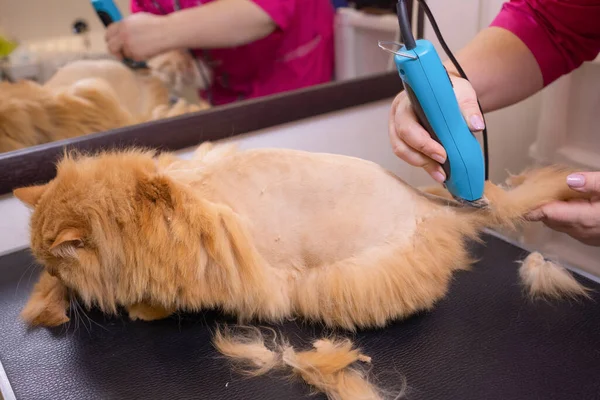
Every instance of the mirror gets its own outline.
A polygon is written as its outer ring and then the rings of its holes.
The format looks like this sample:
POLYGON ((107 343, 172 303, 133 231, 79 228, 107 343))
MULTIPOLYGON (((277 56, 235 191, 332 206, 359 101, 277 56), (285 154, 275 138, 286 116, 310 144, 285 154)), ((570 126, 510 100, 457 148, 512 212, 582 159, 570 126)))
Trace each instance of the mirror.
MULTIPOLYGON (((111 54, 105 40, 106 28, 89 0, 62 0, 59 6, 54 2, 0 0, 0 154, 52 142, 190 113, 201 113, 211 109, 283 92, 292 92, 314 85, 351 80, 395 70, 391 56, 376 46, 379 40, 399 41, 394 1, 298 0, 298 6, 292 9, 278 1, 255 3, 250 0, 239 0, 235 10, 226 10, 230 3, 206 0, 111 0, 126 21, 132 21, 126 34, 113 36, 118 38, 135 37, 145 43, 137 45, 133 38, 129 51, 149 52, 144 68, 135 68, 111 54), (235 13, 239 26, 220 25, 209 21, 226 20, 231 13, 235 13), (202 42, 207 44, 190 48, 189 44, 202 42), (136 29, 146 33, 135 36, 136 29)), ((416 23, 412 28, 422 38, 422 16, 412 10, 416 23)))

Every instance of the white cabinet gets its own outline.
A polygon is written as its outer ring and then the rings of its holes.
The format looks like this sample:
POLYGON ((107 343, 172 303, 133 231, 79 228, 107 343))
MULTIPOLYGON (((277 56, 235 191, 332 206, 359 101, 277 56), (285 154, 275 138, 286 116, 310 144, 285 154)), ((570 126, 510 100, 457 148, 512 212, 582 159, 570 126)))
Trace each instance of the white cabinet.
MULTIPOLYGON (((566 164, 585 171, 600 171, 600 57, 594 61, 585 64, 569 75, 561 78, 543 92, 536 139, 530 148, 530 155, 533 163, 543 165, 555 163, 566 164)), ((551 230, 539 223, 523 232, 522 239, 527 245, 540 248, 566 262, 600 277, 600 248, 587 246, 563 234, 551 230)))

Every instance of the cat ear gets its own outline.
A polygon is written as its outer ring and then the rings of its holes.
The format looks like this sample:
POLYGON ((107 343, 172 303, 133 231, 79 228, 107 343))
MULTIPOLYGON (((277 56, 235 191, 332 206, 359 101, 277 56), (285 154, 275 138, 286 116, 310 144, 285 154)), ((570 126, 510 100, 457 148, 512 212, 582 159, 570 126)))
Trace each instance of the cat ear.
POLYGON ((163 176, 156 175, 154 176, 149 176, 141 178, 138 182, 137 189, 138 193, 144 198, 154 203, 164 203, 167 207, 172 208, 173 206, 173 190, 172 185, 169 179, 163 176))
POLYGON ((83 235, 80 229, 74 228, 66 228, 61 231, 57 236, 53 243, 49 249, 52 253, 56 254, 58 252, 65 252, 61 250, 63 250, 67 248, 71 249, 83 247, 83 235))
POLYGON ((48 188, 49 184, 43 184, 45 185, 40 185, 18 188, 13 191, 14 196, 27 205, 33 208, 37 205, 41 197, 46 191, 48 188))

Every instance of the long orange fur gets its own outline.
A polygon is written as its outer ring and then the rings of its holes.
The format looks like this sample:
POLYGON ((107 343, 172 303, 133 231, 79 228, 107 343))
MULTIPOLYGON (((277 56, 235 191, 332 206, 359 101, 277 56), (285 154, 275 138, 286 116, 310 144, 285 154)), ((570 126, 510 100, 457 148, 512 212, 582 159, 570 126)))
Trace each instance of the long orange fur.
MULTIPOLYGON (((250 150, 238 153, 234 147, 217 147, 205 142, 191 160, 181 160, 172 155, 136 150, 103 153, 93 156, 67 155, 58 165, 56 178, 47 184, 14 190, 14 195, 34 209, 31 221, 31 249, 44 268, 39 285, 60 283, 78 295, 88 306, 96 305, 107 313, 114 313, 120 305, 128 309, 131 318, 149 320, 166 317, 177 310, 192 311, 215 307, 236 315, 243 323, 256 319, 275 322, 294 315, 347 330, 384 326, 388 323, 431 308, 446 295, 453 271, 469 269, 473 261, 465 246, 487 227, 510 227, 520 223, 527 212, 550 201, 586 197, 565 185, 570 169, 554 166, 524 172, 517 186, 507 191, 488 182, 484 191, 491 207, 480 210, 455 207, 429 197, 373 163, 351 157, 286 150, 250 150)), ((67 318, 67 304, 54 296, 42 297, 37 286, 22 315, 30 325, 52 325, 67 318)), ((297 373, 335 399, 331 386, 339 376, 354 376, 346 367, 315 376, 305 373, 318 363, 312 355, 288 355, 300 368, 297 373)), ((342 345, 344 353, 327 352, 324 367, 335 365, 340 354, 345 358, 352 350, 342 345)), ((244 343, 221 341, 219 347, 242 355, 244 343)), ((371 386, 351 380, 369 390, 371 386)))
MULTIPOLYGON (((208 108, 207 103, 191 104, 181 99, 172 107, 169 102, 169 81, 165 82, 158 77, 161 71, 132 71, 120 62, 113 60, 79 60, 66 65, 57 71, 55 75, 42 85, 32 81, 21 81, 14 83, 0 82, 0 152, 6 152, 58 140, 70 138, 202 110, 208 108)), ((161 61, 156 68, 168 68, 169 78, 181 76, 181 72, 167 62, 172 57, 168 54, 160 56, 161 61)))

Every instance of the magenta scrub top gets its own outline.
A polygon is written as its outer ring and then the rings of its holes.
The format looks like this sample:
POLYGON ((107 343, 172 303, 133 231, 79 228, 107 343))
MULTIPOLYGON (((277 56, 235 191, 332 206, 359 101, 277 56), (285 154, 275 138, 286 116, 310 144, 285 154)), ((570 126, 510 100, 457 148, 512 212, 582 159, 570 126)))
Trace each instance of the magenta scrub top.
MULTIPOLYGON (((229 49, 192 49, 195 55, 206 62, 214 73, 213 85, 210 89, 213 105, 229 103, 241 99, 254 98, 322 83, 328 82, 333 78, 334 58, 333 30, 334 10, 330 0, 251 0, 264 10, 277 23, 277 29, 267 37, 249 44, 229 49)), ((160 15, 171 13, 178 7, 182 9, 199 6, 214 0, 133 0, 131 8, 133 13, 142 11, 160 15)), ((204 98, 207 93, 201 93, 204 98)))
POLYGON ((594 60, 600 51, 600 0, 513 0, 504 3, 500 12, 490 26, 503 28, 513 33, 523 41, 535 57, 541 69, 545 86, 577 68, 584 62, 594 60))

